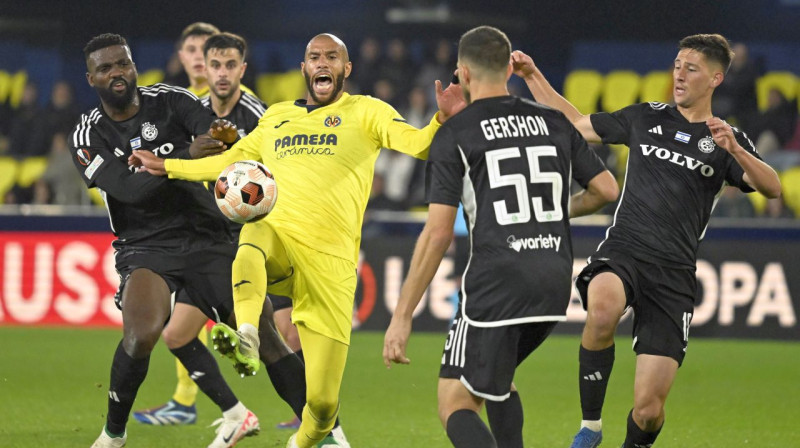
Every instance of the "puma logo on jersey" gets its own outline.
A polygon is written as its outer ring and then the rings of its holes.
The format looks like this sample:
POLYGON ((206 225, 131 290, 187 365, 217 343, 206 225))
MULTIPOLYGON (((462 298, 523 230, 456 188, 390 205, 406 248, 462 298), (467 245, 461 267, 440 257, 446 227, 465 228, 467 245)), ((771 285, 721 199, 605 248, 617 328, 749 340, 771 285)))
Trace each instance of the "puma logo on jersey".
POLYGON ((662 148, 656 146, 641 144, 640 146, 644 156, 649 156, 654 155, 659 159, 666 160, 679 166, 685 167, 693 171, 698 170, 705 177, 710 177, 714 175, 714 168, 700 161, 688 156, 662 148))

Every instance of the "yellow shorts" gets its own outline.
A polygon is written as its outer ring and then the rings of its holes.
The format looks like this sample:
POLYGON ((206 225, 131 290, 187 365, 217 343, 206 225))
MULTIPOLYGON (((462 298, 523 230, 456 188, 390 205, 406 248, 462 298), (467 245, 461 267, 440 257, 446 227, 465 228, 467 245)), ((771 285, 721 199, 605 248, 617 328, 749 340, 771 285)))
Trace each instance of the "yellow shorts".
POLYGON ((352 322, 354 299, 357 284, 356 267, 354 262, 315 250, 290 237, 283 235, 266 219, 246 224, 241 230, 239 245, 249 244, 261 250, 266 257, 267 281, 267 292, 292 298, 293 304, 292 319, 293 323, 301 323, 310 329, 349 346, 352 322))

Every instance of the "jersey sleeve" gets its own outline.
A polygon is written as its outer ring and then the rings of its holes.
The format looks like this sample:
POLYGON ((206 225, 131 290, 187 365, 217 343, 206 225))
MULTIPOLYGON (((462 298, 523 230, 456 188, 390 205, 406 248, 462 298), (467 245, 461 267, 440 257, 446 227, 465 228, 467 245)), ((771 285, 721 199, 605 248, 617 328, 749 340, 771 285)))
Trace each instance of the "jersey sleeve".
POLYGON ((431 146, 429 159, 426 166, 426 198, 428 203, 434 203, 457 206, 460 202, 463 185, 464 165, 457 144, 449 127, 443 127, 434 137, 431 146))
POLYGON ((92 127, 87 134, 81 133, 80 125, 69 142, 72 159, 82 178, 89 188, 98 187, 117 200, 124 203, 136 203, 141 202, 152 196, 161 188, 166 186, 169 181, 164 178, 142 173, 135 173, 128 168, 126 161, 118 158, 107 148, 105 142, 99 134, 96 127, 92 127))
POLYGON ((571 147, 572 149, 571 154, 572 176, 578 184, 585 189, 593 178, 602 172, 606 170, 606 167, 598 155, 588 145, 586 141, 574 127, 570 125, 571 131, 571 147))
POLYGON ((175 92, 172 96, 172 103, 173 107, 184 126, 193 136, 195 136, 207 133, 214 118, 213 111, 209 108, 204 107, 201 101, 195 96, 185 89, 180 89, 180 92, 175 92))
POLYGON ((427 159, 430 145, 434 135, 441 126, 437 119, 438 113, 434 116, 429 124, 422 129, 418 129, 407 123, 403 117, 390 105, 382 101, 372 98, 364 98, 368 101, 364 119, 367 127, 371 132, 379 146, 395 150, 420 159, 427 159))
POLYGON ((612 113, 601 112, 590 115, 590 119, 594 130, 601 139, 604 144, 629 144, 630 131, 634 117, 638 115, 642 105, 638 104, 629 106, 612 113))
MULTIPOLYGON (((732 156, 729 156, 730 162, 725 177, 727 183, 738 188, 742 191, 746 193, 754 192, 755 190, 743 180, 744 173, 743 169, 732 156)), ((734 135, 739 145, 752 155, 760 160, 762 160, 761 156, 757 152, 753 143, 744 132, 734 128, 734 135)), ((720 151, 725 149, 719 148, 720 151)))
POLYGON ((224 168, 236 161, 243 160, 250 160, 261 161, 259 148, 262 140, 263 127, 259 126, 254 131, 238 141, 229 150, 217 155, 196 160, 174 159, 164 159, 165 169, 170 179, 181 179, 193 181, 215 181, 224 168))

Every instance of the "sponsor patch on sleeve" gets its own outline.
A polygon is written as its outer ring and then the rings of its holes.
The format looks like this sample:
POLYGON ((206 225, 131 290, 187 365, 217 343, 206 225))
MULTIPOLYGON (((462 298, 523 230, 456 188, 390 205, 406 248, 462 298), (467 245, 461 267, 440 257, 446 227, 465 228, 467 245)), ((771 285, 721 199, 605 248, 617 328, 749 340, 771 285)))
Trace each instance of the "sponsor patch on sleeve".
POLYGON ((85 176, 89 179, 93 179, 92 178, 96 171, 104 161, 101 155, 97 155, 94 159, 89 165, 84 172, 85 176))

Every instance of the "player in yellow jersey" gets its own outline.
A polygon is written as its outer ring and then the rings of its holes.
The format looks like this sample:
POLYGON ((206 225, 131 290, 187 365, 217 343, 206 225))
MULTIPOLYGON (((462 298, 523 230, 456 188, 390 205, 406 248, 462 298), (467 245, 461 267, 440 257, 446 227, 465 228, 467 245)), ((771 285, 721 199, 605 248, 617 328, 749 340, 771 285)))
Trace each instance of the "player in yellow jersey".
POLYGON ((221 155, 193 161, 165 161, 150 153, 136 152, 135 163, 142 164, 142 172, 196 181, 214 180, 227 165, 237 160, 250 159, 261 161, 272 171, 279 186, 280 198, 271 214, 265 219, 245 224, 240 237, 240 245, 233 268, 233 282, 238 331, 216 325, 211 335, 241 373, 258 370, 257 328, 266 291, 292 297, 294 302, 292 318, 297 327, 305 353, 307 398, 301 426, 286 446, 309 448, 324 439, 333 425, 339 410, 338 397, 349 344, 361 226, 373 176, 374 163, 382 146, 425 159, 433 136, 442 123, 466 105, 459 87, 453 84, 443 91, 440 81, 435 82, 439 111, 428 126, 419 130, 410 125, 388 104, 369 96, 349 95, 342 90, 352 68, 345 44, 336 35, 320 34, 309 41, 302 67, 308 89, 307 99, 271 105, 255 130, 221 155))

